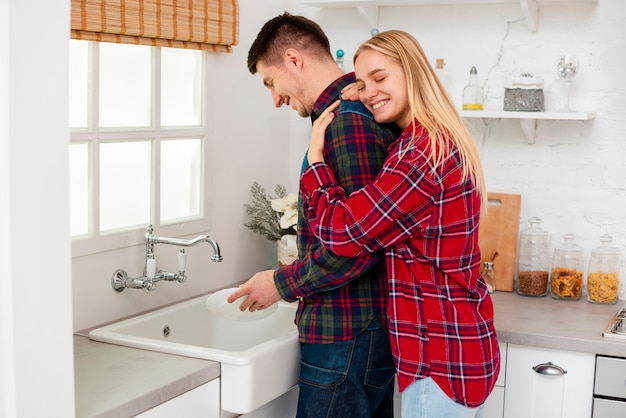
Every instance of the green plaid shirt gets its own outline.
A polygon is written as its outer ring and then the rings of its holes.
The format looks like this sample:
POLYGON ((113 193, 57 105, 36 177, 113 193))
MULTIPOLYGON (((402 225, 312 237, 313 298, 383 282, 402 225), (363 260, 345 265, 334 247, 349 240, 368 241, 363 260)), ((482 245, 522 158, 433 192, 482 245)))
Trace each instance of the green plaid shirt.
MULTIPOLYGON (((290 301, 300 300, 296 317, 301 343, 330 343, 353 339, 375 321, 387 327, 386 310, 388 295, 383 253, 368 254, 351 258, 339 257, 326 250, 312 234, 304 215, 307 208, 303 206, 300 192, 297 233, 299 259, 290 265, 278 269, 274 275, 275 284, 283 299, 290 301)), ((339 115, 334 118, 326 133, 324 156, 336 175, 339 183, 348 194, 372 182, 382 167, 387 154, 387 148, 397 138, 399 130, 377 124, 368 110, 359 102, 346 101, 341 103, 339 115)), ((331 104, 340 99, 340 92, 343 87, 355 81, 354 73, 343 76, 326 88, 316 101, 311 117, 313 121, 331 104)), ((303 169, 309 165, 305 155, 303 169)))

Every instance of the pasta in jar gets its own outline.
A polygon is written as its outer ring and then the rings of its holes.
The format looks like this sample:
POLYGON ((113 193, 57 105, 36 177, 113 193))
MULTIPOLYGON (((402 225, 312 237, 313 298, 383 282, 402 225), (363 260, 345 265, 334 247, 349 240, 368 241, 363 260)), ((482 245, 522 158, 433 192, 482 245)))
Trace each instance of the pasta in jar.
POLYGON ((550 284, 551 296, 556 299, 569 300, 576 300, 580 299, 583 284, 582 261, 582 247, 577 244, 575 235, 572 233, 563 234, 563 243, 559 246, 555 248, 550 279, 550 284))
POLYGON ((588 300, 591 302, 602 303, 614 303, 618 300, 619 278, 619 272, 592 272, 588 274, 587 283, 588 300))
POLYGON ((552 268, 551 284, 552 296, 556 298, 567 299, 579 299, 581 295, 583 278, 582 272, 575 269, 559 267, 552 268))
POLYGON ((622 260, 621 251, 616 247, 612 245, 612 236, 605 234, 600 237, 601 245, 591 251, 587 281, 587 301, 594 303, 612 304, 617 302, 619 286, 619 274, 622 264, 622 260))

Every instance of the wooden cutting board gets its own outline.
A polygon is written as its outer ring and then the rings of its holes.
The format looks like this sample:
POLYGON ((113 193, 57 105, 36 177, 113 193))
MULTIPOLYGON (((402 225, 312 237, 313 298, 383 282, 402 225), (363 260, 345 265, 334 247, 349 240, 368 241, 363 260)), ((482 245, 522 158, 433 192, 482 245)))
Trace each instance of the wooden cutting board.
POLYGON ((488 210, 481 220, 479 231, 479 243, 481 251, 481 262, 490 261, 497 251, 497 255, 494 261, 495 287, 497 291, 512 291, 514 278, 520 215, 521 195, 517 194, 493 193, 488 193, 488 210))

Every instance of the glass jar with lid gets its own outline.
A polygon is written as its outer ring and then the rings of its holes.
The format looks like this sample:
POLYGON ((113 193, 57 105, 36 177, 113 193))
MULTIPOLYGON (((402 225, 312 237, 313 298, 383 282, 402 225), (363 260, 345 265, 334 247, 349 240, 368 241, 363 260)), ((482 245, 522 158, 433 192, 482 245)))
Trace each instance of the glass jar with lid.
POLYGON ((615 304, 618 299, 619 281, 622 259, 622 255, 620 250, 612 245, 612 238, 609 234, 600 236, 601 245, 591 251, 587 279, 587 298, 589 302, 598 303, 615 304))
POLYGON ((549 249, 550 241, 550 237, 549 233, 540 227, 541 219, 537 217, 532 217, 529 219, 530 227, 521 231, 518 246, 518 254, 516 266, 516 275, 515 288, 518 294, 525 296, 541 297, 546 295, 548 291, 548 287, 550 267, 549 249))
POLYGON ((573 300, 579 300, 582 292, 583 276, 582 270, 583 256, 582 247, 576 243, 576 236, 572 233, 567 233, 563 235, 563 243, 554 250, 553 260, 550 280, 551 296, 556 299, 573 300))

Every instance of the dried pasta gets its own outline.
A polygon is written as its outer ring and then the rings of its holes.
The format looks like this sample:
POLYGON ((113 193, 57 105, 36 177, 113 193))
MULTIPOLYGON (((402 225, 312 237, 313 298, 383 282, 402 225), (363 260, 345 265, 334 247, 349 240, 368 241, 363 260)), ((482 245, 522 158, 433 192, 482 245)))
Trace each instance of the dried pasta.
POLYGON ((588 297, 590 301, 605 303, 616 301, 618 297, 619 279, 619 272, 593 272, 588 274, 587 286, 588 297))
POLYGON ((551 287, 553 295, 560 298, 569 299, 578 299, 580 296, 582 288, 582 280, 583 276, 581 272, 574 269, 559 267, 552 268, 551 287))

